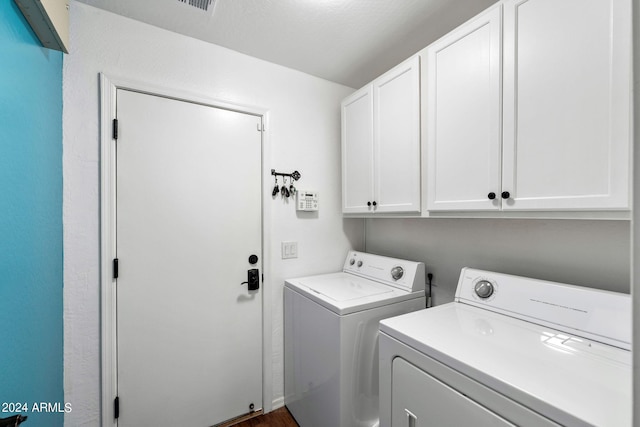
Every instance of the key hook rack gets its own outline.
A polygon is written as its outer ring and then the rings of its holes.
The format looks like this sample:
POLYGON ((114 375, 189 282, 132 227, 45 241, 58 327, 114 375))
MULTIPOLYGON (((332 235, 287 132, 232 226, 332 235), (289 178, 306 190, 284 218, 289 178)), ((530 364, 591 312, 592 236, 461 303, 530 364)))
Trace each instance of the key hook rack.
POLYGON ((293 182, 298 180, 301 178, 301 174, 297 171, 290 173, 275 172, 275 169, 271 169, 271 175, 275 176, 275 185, 272 192, 272 197, 276 197, 276 195, 280 193, 284 198, 288 198, 296 194, 297 190, 293 184, 293 182), (283 183, 282 187, 279 187, 277 177, 282 175, 283 179, 283 183), (286 185, 286 179, 288 176, 290 179, 290 184, 288 188, 286 185))
POLYGON ((297 171, 291 172, 293 173, 288 173, 276 172, 275 169, 271 169, 271 175, 276 176, 289 177, 296 181, 300 179, 301 178, 301 174, 297 171))

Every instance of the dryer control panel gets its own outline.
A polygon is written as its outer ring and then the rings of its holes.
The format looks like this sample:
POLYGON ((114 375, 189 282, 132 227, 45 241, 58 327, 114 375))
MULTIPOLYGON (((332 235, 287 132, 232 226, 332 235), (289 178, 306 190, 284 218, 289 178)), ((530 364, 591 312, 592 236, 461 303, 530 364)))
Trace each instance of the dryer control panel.
POLYGON ((459 302, 563 331, 570 335, 576 335, 625 349, 631 349, 631 295, 591 288, 464 267, 461 272, 455 298, 459 302))

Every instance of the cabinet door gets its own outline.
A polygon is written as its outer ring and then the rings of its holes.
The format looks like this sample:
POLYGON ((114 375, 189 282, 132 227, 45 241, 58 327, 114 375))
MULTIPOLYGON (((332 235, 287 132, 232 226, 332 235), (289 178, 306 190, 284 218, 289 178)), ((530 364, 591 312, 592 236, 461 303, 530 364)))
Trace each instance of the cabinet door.
POLYGON ((342 196, 344 213, 357 213, 370 212, 372 208, 366 204, 373 202, 373 97, 372 86, 368 85, 350 96, 343 101, 341 110, 342 122, 342 196))
POLYGON ((627 209, 629 205, 631 82, 631 0, 507 0, 504 7, 504 84, 503 191, 509 191, 511 198, 502 204, 504 209, 627 209))
POLYGON ((483 407, 444 383, 400 358, 394 358, 392 372, 392 427, 460 426, 499 427, 514 426, 514 425, 493 412, 483 407))
POLYGON ((427 69, 427 210, 492 210, 499 209, 501 154, 501 6, 496 6, 469 21, 428 47, 426 51, 427 69), (489 197, 490 193, 497 196, 494 200, 489 197))
POLYGON ((419 56, 414 56, 391 70, 373 82, 374 98, 374 157, 375 161, 374 172, 375 181, 374 190, 376 206, 375 212, 419 212, 421 207, 420 172, 420 117, 419 56))

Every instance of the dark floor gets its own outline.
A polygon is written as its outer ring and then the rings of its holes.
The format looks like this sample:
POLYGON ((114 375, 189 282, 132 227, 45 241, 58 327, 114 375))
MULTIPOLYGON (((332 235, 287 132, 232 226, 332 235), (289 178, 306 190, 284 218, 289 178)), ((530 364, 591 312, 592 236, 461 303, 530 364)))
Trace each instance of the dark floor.
POLYGON ((256 417, 238 424, 234 427, 298 427, 298 425, 285 406, 267 414, 256 417))

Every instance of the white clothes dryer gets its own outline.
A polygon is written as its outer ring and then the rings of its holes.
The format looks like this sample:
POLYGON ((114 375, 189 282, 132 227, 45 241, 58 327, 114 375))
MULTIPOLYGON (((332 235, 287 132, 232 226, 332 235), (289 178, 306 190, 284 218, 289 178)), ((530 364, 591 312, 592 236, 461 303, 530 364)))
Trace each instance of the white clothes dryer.
POLYGON ((578 426, 623 427, 631 426, 631 300, 630 295, 473 269, 465 267, 461 273, 454 302, 384 320, 380 324, 380 383, 381 427, 463 426, 578 426))
POLYGON ((379 424, 378 331, 379 320, 425 308, 425 265, 421 263, 352 251, 347 255, 342 272, 286 280, 284 291, 284 336, 285 404, 301 427, 371 427, 379 424))

